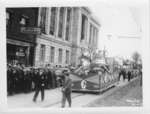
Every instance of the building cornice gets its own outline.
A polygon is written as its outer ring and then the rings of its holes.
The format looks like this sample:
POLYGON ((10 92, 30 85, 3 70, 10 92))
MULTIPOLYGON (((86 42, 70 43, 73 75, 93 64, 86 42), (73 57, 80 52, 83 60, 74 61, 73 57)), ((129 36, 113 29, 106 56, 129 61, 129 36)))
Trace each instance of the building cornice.
POLYGON ((90 9, 87 7, 82 7, 82 9, 83 9, 90 14, 92 13, 90 9))
POLYGON ((96 22, 96 26, 97 25, 100 27, 101 26, 99 22, 92 16, 91 15, 91 19, 95 24, 96 22))
POLYGON ((19 40, 9 39, 7 37, 7 44, 10 44, 20 46, 28 46, 26 47, 30 46, 34 46, 34 44, 26 42, 20 41, 19 40))
POLYGON ((100 27, 101 26, 97 19, 94 18, 96 17, 93 17, 92 13, 90 9, 91 8, 85 7, 81 7, 86 13, 87 11, 87 13, 92 21, 97 25, 100 27))

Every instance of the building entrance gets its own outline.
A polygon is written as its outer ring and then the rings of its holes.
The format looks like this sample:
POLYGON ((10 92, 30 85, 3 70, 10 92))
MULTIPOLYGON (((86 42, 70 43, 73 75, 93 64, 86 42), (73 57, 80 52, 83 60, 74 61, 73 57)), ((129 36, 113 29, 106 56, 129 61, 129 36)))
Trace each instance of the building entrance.
POLYGON ((33 57, 31 53, 33 50, 33 48, 28 46, 20 46, 11 44, 7 44, 7 63, 10 64, 14 64, 12 65, 17 64, 22 64, 26 66, 33 65, 33 57))

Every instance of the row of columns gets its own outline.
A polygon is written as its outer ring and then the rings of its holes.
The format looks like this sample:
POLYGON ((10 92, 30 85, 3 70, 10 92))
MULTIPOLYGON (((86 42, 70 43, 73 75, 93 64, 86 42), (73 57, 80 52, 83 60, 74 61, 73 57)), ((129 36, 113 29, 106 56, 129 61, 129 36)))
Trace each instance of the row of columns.
POLYGON ((91 23, 90 26, 90 30, 89 34, 90 32, 89 39, 89 44, 93 46, 97 46, 98 38, 98 31, 96 27, 94 27, 91 23))
MULTIPOLYGON (((84 30, 85 34, 84 32, 85 38, 84 39, 85 41, 88 45, 97 46, 98 34, 98 30, 96 26, 93 26, 95 25, 91 22, 90 17, 91 16, 84 15, 87 17, 86 20, 85 25, 86 23, 85 28, 87 30, 84 30)), ((80 18, 81 16, 81 23, 82 21, 82 12, 80 18)), ((82 26, 82 23, 81 24, 82 26)), ((82 33, 82 30, 81 31, 82 33)), ((80 37, 81 39, 81 36, 80 37)))
MULTIPOLYGON (((50 35, 49 30, 50 32, 50 26, 51 22, 50 24, 51 14, 51 8, 47 8, 46 11, 46 18, 45 31, 47 35, 50 35)), ((56 10, 56 19, 55 28, 54 32, 55 30, 53 37, 57 37, 58 38, 59 24, 59 19, 60 11, 60 7, 57 7, 56 10)), ((66 35, 65 32, 66 34, 66 29, 67 15, 67 8, 64 7, 64 12, 63 17, 64 15, 63 19, 64 17, 62 32, 62 38, 60 39, 65 40, 66 35)), ((38 22, 38 26, 40 26, 40 19, 41 21, 40 13, 42 9, 43 8, 39 8, 39 17, 37 18, 39 18, 38 22)), ((70 18, 71 22, 72 22, 72 8, 71 10, 71 14, 70 18)), ((69 33, 71 33, 71 30, 72 26, 71 28, 72 23, 71 24, 70 22, 70 29, 69 33)), ((71 41, 71 34, 69 34, 69 41, 71 41)))
POLYGON ((71 50, 70 49, 66 47, 62 47, 57 45, 53 46, 55 45, 45 45, 45 52, 44 61, 41 61, 40 57, 41 49, 41 44, 38 44, 36 48, 35 64, 36 66, 41 65, 48 64, 49 63, 53 65, 63 65, 61 66, 70 64, 71 50), (54 60, 55 61, 51 62, 51 50, 52 52, 51 47, 54 47, 54 60), (62 62, 60 63, 58 59, 59 59, 59 49, 62 49, 62 62), (66 57, 66 51, 70 52, 69 53, 69 58, 68 59, 69 63, 67 63, 65 62, 67 58, 66 57))

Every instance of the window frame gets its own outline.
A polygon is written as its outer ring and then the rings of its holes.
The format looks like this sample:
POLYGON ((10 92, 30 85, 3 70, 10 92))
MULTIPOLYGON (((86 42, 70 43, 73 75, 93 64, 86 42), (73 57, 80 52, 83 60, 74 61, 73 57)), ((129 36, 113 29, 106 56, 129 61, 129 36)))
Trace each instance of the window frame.
POLYGON ((64 49, 60 48, 58 50, 58 63, 61 64, 62 64, 62 62, 63 58, 62 60, 63 54, 63 50, 64 49))
POLYGON ((71 52, 68 50, 66 50, 66 59, 65 63, 68 64, 69 64, 70 60, 69 53, 71 52))
POLYGON ((58 36, 59 38, 63 38, 64 30, 63 32, 64 27, 65 17, 65 7, 61 7, 59 11, 59 15, 58 26, 58 36), (62 9, 64 10, 61 10, 62 9), (61 11, 62 11, 62 12, 61 13, 61 11))
POLYGON ((55 59, 54 58, 55 58, 55 47, 54 46, 50 46, 50 62, 53 63, 55 62, 55 59), (52 50, 54 50, 52 51, 52 50), (53 53, 52 52, 53 52, 53 53))
POLYGON ((51 35, 55 35, 56 31, 57 17, 57 8, 55 7, 53 7, 49 10, 51 11, 50 20, 49 33, 51 35), (52 13, 52 9, 56 9, 54 11, 54 14, 52 13), (51 31, 52 29, 53 27, 53 31, 51 31), (52 16, 53 16, 53 17, 52 18, 52 16), (53 25, 52 26, 52 24, 53 24, 53 25), (53 32, 53 33, 52 34, 52 32, 53 32))
POLYGON ((65 32, 65 39, 66 41, 70 41, 70 38, 69 37, 70 37, 70 32, 71 32, 71 15, 72 15, 72 8, 69 7, 67 8, 67 18, 66 18, 66 32, 65 32), (70 14, 68 14, 68 11, 70 10, 70 14), (69 18, 68 17, 69 17, 69 18), (69 19, 69 20, 68 20, 69 19))
POLYGON ((45 61, 45 56, 46 52, 45 54, 46 50, 46 46, 43 44, 41 44, 40 47, 40 59, 41 61, 45 61))
POLYGON ((40 11, 40 24, 41 32, 45 34, 46 34, 46 22, 47 8, 46 7, 42 7, 40 11))

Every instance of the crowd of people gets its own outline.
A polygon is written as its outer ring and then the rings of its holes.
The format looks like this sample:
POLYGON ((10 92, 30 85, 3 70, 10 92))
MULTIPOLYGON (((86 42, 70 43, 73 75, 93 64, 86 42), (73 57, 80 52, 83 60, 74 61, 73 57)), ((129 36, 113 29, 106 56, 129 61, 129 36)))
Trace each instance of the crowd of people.
MULTIPOLYGON (((38 95, 41 91, 41 101, 45 100, 44 99, 44 90, 47 89, 53 89, 58 87, 62 87, 62 98, 61 107, 64 108, 66 100, 68 101, 69 105, 70 108, 71 106, 71 101, 72 81, 70 77, 70 71, 74 70, 73 68, 69 67, 68 66, 66 71, 66 69, 64 70, 63 68, 62 73, 55 72, 58 70, 59 71, 57 68, 52 68, 48 66, 39 68, 40 67, 25 67, 21 65, 17 64, 18 65, 12 65, 8 64, 7 67, 7 91, 8 95, 12 95, 18 93, 28 93, 34 91, 35 91, 35 93, 33 97, 33 102, 36 102, 38 95)), ((141 80, 140 85, 142 85, 142 69, 124 68, 123 67, 118 70, 118 75, 119 81, 121 76, 122 76, 124 81, 127 78, 129 82, 132 78, 139 76, 141 76, 141 80)))
MULTIPOLYGON (((12 95, 18 93, 23 93, 21 92, 28 93, 36 90, 36 83, 40 81, 42 79, 38 78, 39 73, 42 71, 42 75, 44 75, 44 79, 43 81, 44 85, 44 89, 53 89, 62 86, 62 79, 61 79, 63 76, 57 74, 56 69, 57 68, 51 68, 48 66, 40 68, 34 67, 25 67, 21 65, 12 65, 8 64, 7 67, 7 91, 8 95, 12 95)), ((133 77, 135 77, 140 74, 141 76, 142 71, 140 70, 127 69, 123 68, 118 71, 119 78, 118 76, 119 80, 122 75, 124 80, 127 78, 129 82, 133 77)), ((68 68, 71 70, 71 69, 69 66, 68 68)))
POLYGON ((70 108, 71 106, 71 92, 72 82, 68 75, 70 75, 68 71, 69 71, 68 68, 64 70, 65 69, 63 69, 61 74, 57 74, 59 73, 55 71, 58 70, 53 68, 47 67, 40 68, 32 67, 25 67, 21 65, 9 65, 11 64, 7 65, 7 87, 8 95, 12 95, 18 93, 23 93, 21 92, 28 93, 34 91, 35 91, 33 98, 33 102, 36 102, 38 95, 41 91, 41 101, 43 101, 45 96, 44 94, 45 94, 44 90, 47 89, 53 89, 58 87, 62 87, 62 108, 66 106, 65 105, 66 100, 68 101, 69 105, 70 108))
POLYGON ((143 77, 142 76, 142 69, 134 69, 130 68, 130 69, 121 68, 119 71, 119 77, 118 77, 120 81, 121 75, 123 78, 123 80, 128 79, 129 82, 132 78, 139 76, 143 77))
POLYGON ((44 76, 44 80, 43 80, 45 87, 45 89, 53 89, 59 86, 61 86, 61 81, 58 79, 61 78, 57 76, 54 69, 51 69, 47 67, 45 68, 28 67, 24 67, 20 65, 7 65, 7 89, 8 95, 12 95, 18 93, 23 93, 21 92, 28 93, 35 90, 36 88, 36 84, 40 79, 37 75, 42 71, 44 76))

